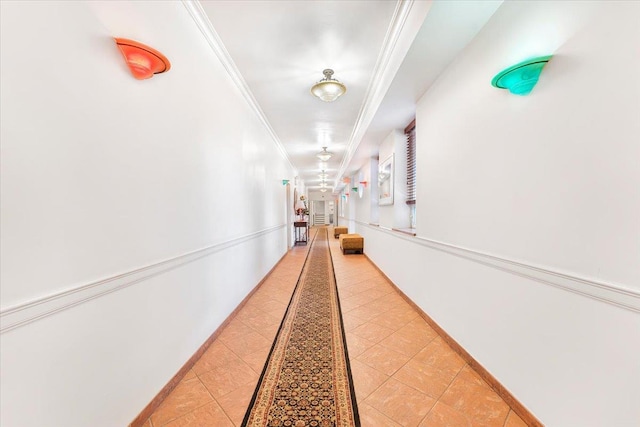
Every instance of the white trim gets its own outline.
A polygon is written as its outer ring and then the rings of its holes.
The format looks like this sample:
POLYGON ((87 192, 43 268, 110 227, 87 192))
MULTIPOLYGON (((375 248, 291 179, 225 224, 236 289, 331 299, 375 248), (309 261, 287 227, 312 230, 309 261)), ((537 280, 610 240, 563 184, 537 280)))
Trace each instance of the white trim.
POLYGON ((98 281, 79 286, 74 288, 4 309, 0 310, 0 334, 17 328, 89 301, 142 282, 146 280, 236 245, 240 244, 286 227, 286 223, 245 235, 150 265, 98 281))
POLYGON ((490 267, 544 284, 610 304, 636 312, 640 312, 640 292, 620 285, 595 281, 554 271, 539 267, 454 245, 421 237, 414 237, 382 227, 372 226, 367 223, 355 220, 355 223, 373 230, 391 235, 397 238, 401 239, 490 267))
POLYGON ((283 157, 288 163, 296 176, 297 174, 296 169, 291 162, 289 157, 282 143, 267 119, 266 116, 253 95, 248 85, 242 76, 219 36, 201 5, 199 1, 193 0, 182 0, 182 2, 213 51, 222 64, 227 73, 244 98, 247 103, 269 134, 283 157))
POLYGON ((394 13, 386 34, 365 95, 363 103, 355 123, 347 145, 346 153, 342 160, 334 187, 338 188, 341 183, 340 179, 344 174, 356 151, 369 125, 373 119, 400 65, 397 61, 392 63, 391 59, 394 55, 397 44, 402 34, 415 0, 398 0, 394 13))

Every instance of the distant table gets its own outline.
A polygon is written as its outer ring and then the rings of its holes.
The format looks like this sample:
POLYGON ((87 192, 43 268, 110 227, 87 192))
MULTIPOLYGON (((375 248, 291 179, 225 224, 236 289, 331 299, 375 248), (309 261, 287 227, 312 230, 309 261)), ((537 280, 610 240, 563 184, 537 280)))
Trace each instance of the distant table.
POLYGON ((306 245, 308 240, 308 221, 294 221, 294 227, 295 245, 302 244, 306 245))

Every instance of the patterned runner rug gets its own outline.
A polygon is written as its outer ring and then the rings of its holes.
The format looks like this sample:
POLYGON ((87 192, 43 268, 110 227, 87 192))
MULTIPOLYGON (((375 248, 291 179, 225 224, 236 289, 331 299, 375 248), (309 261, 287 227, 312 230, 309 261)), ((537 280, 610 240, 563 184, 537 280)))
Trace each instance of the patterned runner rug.
POLYGON ((255 427, 330 427, 360 427, 355 396, 353 389, 334 273, 328 241, 328 232, 326 228, 320 228, 313 241, 302 271, 243 422, 242 426, 255 427))

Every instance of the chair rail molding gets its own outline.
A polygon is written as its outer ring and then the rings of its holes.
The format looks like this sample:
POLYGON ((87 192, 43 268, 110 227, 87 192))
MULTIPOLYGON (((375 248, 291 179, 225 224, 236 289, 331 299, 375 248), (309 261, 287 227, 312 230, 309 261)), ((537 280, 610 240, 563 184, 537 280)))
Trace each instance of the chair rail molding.
POLYGON ((547 285, 551 286, 635 312, 640 313, 640 292, 625 287, 617 284, 598 282, 592 280, 550 270, 543 268, 458 246, 418 236, 414 237, 383 227, 373 226, 365 222, 354 220, 356 224, 381 233, 385 233, 397 238, 422 246, 458 257, 547 285))
POLYGON ((86 284, 11 307, 0 309, 0 334, 7 332, 95 299, 134 285, 229 248, 285 228, 287 224, 281 224, 241 236, 184 254, 150 265, 104 279, 86 284))

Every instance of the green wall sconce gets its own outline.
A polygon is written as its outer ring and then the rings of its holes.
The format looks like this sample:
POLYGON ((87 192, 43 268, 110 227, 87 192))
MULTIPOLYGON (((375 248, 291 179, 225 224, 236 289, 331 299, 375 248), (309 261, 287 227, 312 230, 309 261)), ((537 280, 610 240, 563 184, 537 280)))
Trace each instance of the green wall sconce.
POLYGON ((543 68, 552 57, 551 55, 531 59, 521 62, 506 69, 497 74, 491 81, 492 86, 502 89, 507 89, 514 94, 523 96, 529 94, 538 81, 543 68))
POLYGON ((282 183, 283 186, 288 184, 290 180, 284 179, 283 178, 282 183))

